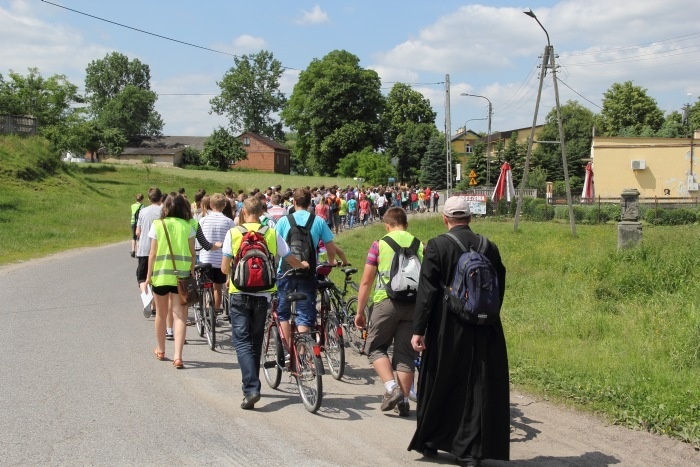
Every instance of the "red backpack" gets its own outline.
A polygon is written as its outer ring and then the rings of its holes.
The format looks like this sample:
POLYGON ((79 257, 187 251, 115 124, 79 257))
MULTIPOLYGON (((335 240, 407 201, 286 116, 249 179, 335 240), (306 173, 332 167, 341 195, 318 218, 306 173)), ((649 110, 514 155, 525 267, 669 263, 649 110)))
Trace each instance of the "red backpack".
POLYGON ((242 237, 239 249, 234 259, 234 266, 231 280, 235 288, 243 292, 258 292, 271 289, 276 283, 276 274, 274 257, 271 255, 264 236, 270 227, 262 226, 258 231, 249 231, 243 226, 235 227, 242 233, 242 237))

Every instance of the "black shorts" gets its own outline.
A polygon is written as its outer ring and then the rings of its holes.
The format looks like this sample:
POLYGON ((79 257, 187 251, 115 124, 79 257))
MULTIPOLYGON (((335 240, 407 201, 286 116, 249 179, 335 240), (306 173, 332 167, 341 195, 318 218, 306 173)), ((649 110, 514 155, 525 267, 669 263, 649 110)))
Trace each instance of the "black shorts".
POLYGON ((223 274, 220 268, 216 268, 212 267, 207 273, 212 282, 216 284, 222 284, 226 282, 227 278, 227 276, 223 274))
POLYGON ((152 287, 152 291, 155 295, 164 296, 168 295, 169 293, 178 294, 178 287, 176 286, 172 286, 166 285, 164 286, 152 287))
POLYGON ((138 284, 140 284, 146 281, 148 270, 148 257, 137 257, 138 263, 137 265, 136 276, 138 284))
POLYGON ((136 231, 137 226, 134 224, 135 225, 131 225, 132 234, 132 238, 133 240, 137 240, 136 231))

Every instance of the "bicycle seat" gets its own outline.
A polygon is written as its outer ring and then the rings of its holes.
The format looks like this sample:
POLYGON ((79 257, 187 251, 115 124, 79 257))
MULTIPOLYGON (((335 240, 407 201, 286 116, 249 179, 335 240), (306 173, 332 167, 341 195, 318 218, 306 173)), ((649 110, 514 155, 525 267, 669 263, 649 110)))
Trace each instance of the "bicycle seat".
POLYGON ((206 271, 210 270, 212 267, 213 266, 209 263, 202 263, 195 265, 194 270, 197 271, 203 270, 206 271))
POLYGON ((291 292, 287 297, 287 299, 291 302, 307 299, 307 295, 303 293, 297 292, 291 292))
POLYGON ((317 284, 317 288, 320 289, 325 289, 334 287, 334 283, 332 281, 328 280, 319 280, 317 284))
POLYGON ((341 270, 346 276, 349 276, 358 272, 358 269, 356 268, 345 268, 341 270))

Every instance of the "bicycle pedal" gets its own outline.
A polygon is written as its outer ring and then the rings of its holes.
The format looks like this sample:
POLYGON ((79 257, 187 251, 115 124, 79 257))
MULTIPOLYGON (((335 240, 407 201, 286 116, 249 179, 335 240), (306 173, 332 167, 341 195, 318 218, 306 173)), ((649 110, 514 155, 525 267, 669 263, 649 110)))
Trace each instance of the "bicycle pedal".
POLYGON ((268 369, 275 368, 277 365, 277 363, 273 361, 267 361, 263 363, 263 367, 266 369, 268 369))

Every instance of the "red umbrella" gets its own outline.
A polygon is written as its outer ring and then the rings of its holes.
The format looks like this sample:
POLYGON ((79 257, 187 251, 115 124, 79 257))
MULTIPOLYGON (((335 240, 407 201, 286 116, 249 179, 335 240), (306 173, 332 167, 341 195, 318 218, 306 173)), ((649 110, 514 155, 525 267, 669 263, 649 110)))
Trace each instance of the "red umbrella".
POLYGON ((509 202, 515 198, 515 191, 512 176, 511 166, 506 162, 502 165, 500 174, 492 196, 492 201, 497 202, 504 197, 509 202))
POLYGON ((586 203, 592 203, 595 197, 594 180, 593 165, 592 161, 587 163, 583 189, 581 197, 581 202, 586 203))

